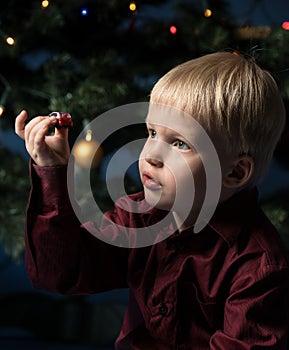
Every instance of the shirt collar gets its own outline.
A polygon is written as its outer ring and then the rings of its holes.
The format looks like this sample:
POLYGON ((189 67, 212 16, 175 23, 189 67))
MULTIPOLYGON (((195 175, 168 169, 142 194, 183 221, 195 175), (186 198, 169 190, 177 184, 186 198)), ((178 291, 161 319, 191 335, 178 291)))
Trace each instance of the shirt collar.
POLYGON ((256 215, 258 208, 258 192, 256 188, 251 189, 243 190, 238 193, 234 195, 223 203, 218 206, 213 216, 208 225, 211 228, 216 232, 227 242, 229 246, 233 245, 241 231, 249 224, 256 215))
MULTIPOLYGON (((234 195, 224 202, 218 205, 213 216, 207 226, 213 230, 225 240, 230 247, 233 245, 241 231, 253 220, 259 207, 258 204, 258 192, 256 188, 243 190, 234 195)), ((147 212, 146 226, 152 225, 161 220, 167 215, 171 215, 169 212, 153 208, 147 212)), ((191 236, 193 231, 191 227, 185 230, 180 234, 174 235, 177 231, 172 216, 171 217, 171 225, 164 227, 165 236, 173 239, 181 236, 183 237, 187 235, 191 236)), ((206 226, 203 230, 207 230, 206 226)), ((202 235, 202 231, 198 234, 202 235)))

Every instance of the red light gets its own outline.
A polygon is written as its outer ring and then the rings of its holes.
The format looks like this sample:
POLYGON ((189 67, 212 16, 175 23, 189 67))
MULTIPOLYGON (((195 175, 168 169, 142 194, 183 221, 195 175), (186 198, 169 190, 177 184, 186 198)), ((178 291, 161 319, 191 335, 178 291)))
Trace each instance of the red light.
POLYGON ((174 35, 177 33, 177 27, 175 26, 170 26, 170 33, 174 35))
POLYGON ((284 21, 282 24, 282 28, 285 30, 289 30, 289 22, 288 21, 284 21))

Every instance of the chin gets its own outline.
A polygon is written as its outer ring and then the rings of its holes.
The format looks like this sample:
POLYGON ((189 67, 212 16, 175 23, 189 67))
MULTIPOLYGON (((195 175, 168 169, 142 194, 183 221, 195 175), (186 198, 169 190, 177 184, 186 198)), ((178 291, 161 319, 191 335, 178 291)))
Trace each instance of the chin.
POLYGON ((145 189, 144 188, 144 193, 146 202, 152 207, 162 210, 170 211, 173 205, 173 201, 168 200, 159 192, 153 192, 152 194, 152 191, 145 189))

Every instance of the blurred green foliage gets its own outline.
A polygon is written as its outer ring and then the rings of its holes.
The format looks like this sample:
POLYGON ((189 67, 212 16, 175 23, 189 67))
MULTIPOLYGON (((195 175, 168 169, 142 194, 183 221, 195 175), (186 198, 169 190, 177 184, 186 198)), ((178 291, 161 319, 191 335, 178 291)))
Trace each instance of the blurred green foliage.
POLYGON ((0 240, 4 247, 7 254, 12 257, 15 261, 19 261, 22 257, 24 249, 24 225, 26 205, 30 186, 29 181, 29 177, 27 163, 21 157, 13 155, 8 151, 0 148, 0 157, 1 161, 0 172, 0 191, 1 195, 0 206, 0 240))
POLYGON ((289 191, 281 194, 281 193, 265 201, 262 205, 264 211, 268 217, 277 229, 289 250, 289 191))

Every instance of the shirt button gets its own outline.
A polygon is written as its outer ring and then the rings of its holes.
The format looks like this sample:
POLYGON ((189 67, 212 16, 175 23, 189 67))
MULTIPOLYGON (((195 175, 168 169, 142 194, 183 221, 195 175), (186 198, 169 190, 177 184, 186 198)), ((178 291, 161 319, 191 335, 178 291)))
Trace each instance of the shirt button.
POLYGON ((159 313, 163 316, 165 316, 166 315, 168 311, 168 306, 167 308, 166 304, 162 303, 159 307, 159 313))

